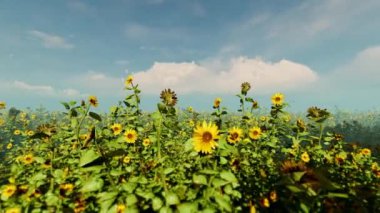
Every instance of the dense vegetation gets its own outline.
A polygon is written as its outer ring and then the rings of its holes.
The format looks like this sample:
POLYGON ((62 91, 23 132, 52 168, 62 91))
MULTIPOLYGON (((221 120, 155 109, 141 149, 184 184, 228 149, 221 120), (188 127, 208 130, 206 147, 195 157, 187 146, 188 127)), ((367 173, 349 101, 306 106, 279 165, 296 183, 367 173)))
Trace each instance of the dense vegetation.
POLYGON ((342 212, 355 209, 360 212, 380 212, 380 173, 378 148, 380 128, 379 116, 368 119, 373 113, 356 115, 364 118, 348 118, 353 114, 337 113, 333 115, 325 109, 310 107, 304 116, 291 114, 285 111, 287 105, 283 94, 277 93, 272 96, 272 107, 267 114, 258 113, 259 105, 248 93, 251 85, 243 83, 239 94, 240 108, 236 113, 228 112, 222 105, 222 99, 216 98, 213 104, 213 112, 206 114, 197 112, 191 107, 185 110, 176 109, 177 97, 174 91, 167 89, 160 94, 162 102, 157 104, 157 112, 145 113, 140 110, 140 90, 131 77, 126 80, 127 97, 106 114, 96 114, 98 99, 91 95, 87 101, 62 103, 66 112, 47 112, 43 109, 24 111, 6 107, 5 102, 0 102, 0 186, 1 194, 0 209, 6 213, 17 212, 135 212, 143 211, 176 212, 266 212, 270 211, 291 212, 342 212))

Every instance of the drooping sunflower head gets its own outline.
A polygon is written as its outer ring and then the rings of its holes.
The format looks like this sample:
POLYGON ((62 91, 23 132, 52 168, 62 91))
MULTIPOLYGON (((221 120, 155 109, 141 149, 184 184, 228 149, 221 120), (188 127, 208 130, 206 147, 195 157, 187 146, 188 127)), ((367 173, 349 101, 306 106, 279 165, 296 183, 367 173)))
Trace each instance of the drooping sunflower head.
POLYGON ((6 107, 6 103, 4 101, 0 101, 0 110, 3 109, 7 108, 6 107))
POLYGON ((124 138, 127 143, 135 143, 135 142, 137 139, 137 133, 136 131, 132 129, 127 129, 129 130, 126 130, 124 134, 124 138))
POLYGON ((257 127, 253 127, 249 129, 249 137, 254 140, 258 140, 261 136, 262 133, 261 128, 256 126, 257 127))
POLYGON ((6 185, 3 189, 2 192, 2 196, 9 198, 10 197, 16 192, 17 188, 17 186, 13 184, 8 184, 10 185, 6 185))
POLYGON ((295 162, 291 160, 287 160, 283 162, 280 169, 284 174, 287 174, 295 172, 300 172, 307 171, 307 168, 303 162, 295 162))
POLYGON ((249 90, 251 89, 251 85, 247 82, 245 82, 241 84, 241 93, 245 95, 246 95, 249 90))
POLYGON ((112 130, 114 135, 115 135, 115 136, 120 134, 122 131, 122 125, 118 123, 114 123, 111 127, 112 130))
POLYGON ((177 102, 177 97, 175 92, 170 89, 166 89, 161 92, 160 97, 163 103, 168 106, 175 106, 177 102))
POLYGON ((317 107, 309 107, 307 111, 307 116, 308 118, 317 122, 321 122, 327 119, 330 115, 330 113, 326 110, 328 109, 321 109, 317 107))
POLYGON ((281 93, 276 93, 271 97, 272 103, 273 105, 280 106, 283 104, 284 100, 284 95, 281 93))
POLYGON ((217 142, 219 138, 219 131, 217 126, 213 123, 212 122, 208 123, 204 120, 203 123, 199 125, 194 129, 193 138, 193 142, 194 148, 197 152, 201 153, 208 154, 212 153, 213 149, 215 149, 217 145, 217 142))
POLYGON ((96 96, 89 96, 88 100, 91 106, 96 107, 98 106, 98 100, 96 96))
POLYGON ((221 98, 216 98, 214 101, 213 108, 219 108, 220 106, 220 104, 222 100, 221 98))
POLYGON ((230 143, 234 144, 240 141, 242 137, 243 134, 243 130, 237 127, 232 127, 228 132, 227 142, 228 141, 230 143))

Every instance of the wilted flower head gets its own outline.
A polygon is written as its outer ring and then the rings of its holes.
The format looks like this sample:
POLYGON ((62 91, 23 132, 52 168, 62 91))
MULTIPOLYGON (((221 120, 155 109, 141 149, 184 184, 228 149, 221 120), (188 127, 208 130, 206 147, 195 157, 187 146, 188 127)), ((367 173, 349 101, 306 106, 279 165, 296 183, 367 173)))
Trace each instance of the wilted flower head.
POLYGON ((175 106, 177 102, 177 97, 175 92, 170 89, 166 89, 161 92, 160 97, 163 103, 168 106, 175 106))
POLYGON ((250 90, 251 86, 248 82, 245 82, 241 84, 241 93, 245 95, 246 95, 249 90, 250 90))
POLYGON ((308 114, 307 115, 308 118, 317 122, 322 122, 327 119, 330 115, 330 113, 326 110, 328 109, 321 109, 317 107, 310 107, 307 111, 308 114))

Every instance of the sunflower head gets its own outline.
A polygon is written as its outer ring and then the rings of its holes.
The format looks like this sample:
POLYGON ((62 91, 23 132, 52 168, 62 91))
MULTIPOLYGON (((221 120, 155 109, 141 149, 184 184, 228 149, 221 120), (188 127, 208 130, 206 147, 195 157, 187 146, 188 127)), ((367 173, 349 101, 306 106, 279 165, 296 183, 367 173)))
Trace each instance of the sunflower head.
POLYGON ((10 185, 6 185, 3 189, 2 192, 2 196, 6 197, 7 198, 11 197, 16 191, 17 190, 17 186, 13 184, 8 184, 10 185))
POLYGON ((125 156, 123 159, 123 163, 127 164, 130 163, 131 159, 129 156, 125 156))
POLYGON ((12 149, 13 145, 12 143, 8 143, 6 148, 9 150, 10 149, 12 149))
POLYGON ((98 106, 98 100, 96 96, 89 96, 88 100, 91 106, 96 107, 98 106))
POLYGON ((249 137, 254 140, 258 140, 261 136, 262 132, 261 128, 256 126, 257 127, 253 127, 249 129, 249 137))
POLYGON ((308 153, 306 152, 305 152, 301 154, 301 160, 306 163, 308 163, 310 161, 310 157, 308 153))
POLYGON ((132 85, 133 81, 133 76, 132 75, 128 75, 128 77, 126 78, 124 83, 127 88, 129 86, 132 85))
POLYGON ((111 128, 113 132, 113 133, 115 136, 120 134, 122 131, 122 125, 118 123, 116 123, 112 125, 111 128))
POLYGON ((231 128, 228 132, 227 142, 228 140, 228 142, 234 144, 240 141, 242 137, 243 131, 243 130, 237 127, 235 127, 231 128))
POLYGON ((216 98, 214 101, 213 108, 215 109, 220 107, 220 104, 222 100, 221 98, 216 98))
POLYGON ((27 165, 33 163, 34 161, 34 156, 32 154, 28 154, 22 157, 22 162, 27 165))
POLYGON ((20 135, 21 134, 21 130, 17 129, 15 130, 14 131, 14 135, 20 135))
POLYGON ((21 211, 20 207, 10 207, 12 208, 7 208, 5 212, 6 213, 21 213, 21 211))
POLYGON ((151 143, 150 139, 149 138, 145 138, 143 141, 143 145, 144 147, 148 147, 151 143))
POLYGON ((56 126, 52 124, 46 123, 47 124, 42 124, 37 127, 37 133, 42 133, 47 136, 49 137, 56 133, 57 133, 57 131, 56 126))
POLYGON ((307 116, 308 118, 317 122, 322 122, 327 119, 330 115, 330 113, 326 110, 328 109, 321 109, 317 107, 310 107, 307 111, 307 116))
POLYGON ((303 162, 297 162, 297 163, 291 160, 287 160, 283 162, 280 169, 284 174, 289 174, 295 172, 300 172, 307 171, 307 168, 303 162))
POLYGON ((245 82, 241 84, 241 92, 243 95, 247 95, 248 91, 251 89, 251 85, 247 82, 245 82))
POLYGON ((276 191, 274 190, 270 192, 269 197, 272 202, 276 202, 278 200, 278 196, 276 191))
POLYGON ((126 208, 127 207, 123 204, 119 204, 121 203, 117 204, 116 211, 116 213, 124 213, 124 212, 126 208))
POLYGON ((175 106, 177 102, 177 97, 175 92, 170 89, 166 89, 161 92, 160 97, 163 103, 167 106, 175 106))
POLYGON ((297 127, 300 133, 301 132, 305 132, 306 130, 306 126, 305 122, 301 119, 298 119, 296 123, 297 127))
POLYGON ((135 130, 131 129, 127 129, 124 134, 124 138, 127 143, 135 143, 135 142, 137 139, 137 132, 135 130))
POLYGON ((371 154, 371 150, 367 148, 364 148, 360 150, 360 153, 366 156, 370 156, 371 154))
POLYGON ((269 208, 270 206, 270 202, 268 198, 264 197, 265 198, 261 198, 260 201, 260 205, 265 208, 269 208))
POLYGON ((213 149, 215 149, 217 145, 217 141, 219 138, 219 131, 217 126, 213 123, 208 123, 204 120, 203 123, 198 125, 194 130, 193 137, 193 143, 195 151, 196 151, 200 153, 208 154, 212 153, 213 149))
POLYGON ((284 100, 284 95, 281 93, 276 93, 271 97, 272 103, 273 105, 277 106, 281 106, 283 104, 284 100))
POLYGON ((0 110, 3 109, 7 108, 6 107, 6 103, 4 101, 0 101, 0 110))

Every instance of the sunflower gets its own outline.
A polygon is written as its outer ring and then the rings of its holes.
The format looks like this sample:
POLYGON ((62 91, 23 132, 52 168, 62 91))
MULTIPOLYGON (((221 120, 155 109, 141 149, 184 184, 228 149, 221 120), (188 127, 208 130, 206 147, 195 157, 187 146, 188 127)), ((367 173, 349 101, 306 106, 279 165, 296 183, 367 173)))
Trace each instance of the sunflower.
POLYGON ((51 168, 52 164, 51 165, 51 161, 52 160, 49 159, 45 160, 46 161, 42 164, 42 168, 47 169, 51 168))
POLYGON ((17 129, 15 130, 14 131, 14 135, 20 135, 21 133, 21 131, 17 129))
POLYGON ((143 141, 143 146, 146 147, 150 145, 151 143, 150 139, 149 138, 145 138, 143 141))
POLYGON ((124 213, 126 206, 123 204, 117 204, 116 211, 118 213, 124 213))
POLYGON ((129 129, 125 131, 124 136, 126 142, 129 143, 135 143, 135 142, 137 139, 137 133, 136 131, 132 129, 129 129))
POLYGON ((213 108, 219 108, 220 106, 220 104, 222 100, 221 98, 216 98, 214 101, 213 108))
POLYGON ((268 198, 264 197, 265 198, 260 199, 260 205, 265 208, 269 208, 270 207, 270 203, 268 198))
POLYGON ((204 120, 203 123, 197 126, 194 131, 193 136, 193 141, 194 149, 198 152, 208 154, 212 153, 212 150, 216 148, 217 144, 217 142, 216 142, 219 138, 219 132, 218 128, 215 124, 211 123, 212 122, 208 123, 204 120))
POLYGON ((124 83, 126 87, 130 86, 132 84, 133 80, 133 76, 131 75, 129 75, 126 79, 124 83))
POLYGON ((284 100, 284 95, 281 93, 275 93, 271 98, 273 106, 274 105, 279 106, 283 104, 284 100))
POLYGON ((2 191, 2 196, 6 197, 7 198, 11 197, 16 191, 17 190, 17 186, 13 184, 9 184, 11 185, 6 185, 2 191))
POLYGON ((287 174, 295 172, 302 172, 307 171, 307 168, 303 162, 297 162, 297 163, 291 160, 287 160, 283 162, 280 169, 284 174, 287 174))
POLYGON ((371 150, 367 148, 362 148, 364 149, 361 149, 360 153, 364 155, 370 156, 371 154, 371 150))
POLYGON ((8 143, 6 148, 9 149, 10 149, 14 146, 13 145, 12 143, 8 143))
POLYGON ((33 136, 34 135, 34 131, 30 130, 29 130, 25 133, 29 136, 33 136))
POLYGON ((1 126, 5 123, 4 119, 0 118, 0 126, 1 126))
POLYGON ((123 159, 123 163, 127 164, 130 163, 131 159, 129 156, 125 156, 123 159))
POLYGON ((112 125, 111 128, 113 132, 113 133, 115 136, 120 134, 122 130, 122 125, 118 123, 116 123, 112 125))
POLYGON ((7 208, 5 212, 6 213, 21 213, 21 209, 18 207, 13 207, 11 208, 7 208))
POLYGON ((245 82, 241 84, 241 93, 245 95, 246 95, 249 90, 251 89, 251 85, 247 82, 245 82))
POLYGON ((7 108, 6 107, 6 103, 4 101, 0 101, 0 110, 3 109, 7 108))
POLYGON ((72 192, 74 188, 74 185, 71 183, 64 183, 66 184, 61 184, 60 187, 60 194, 63 196, 72 192))
POLYGON ((272 202, 276 202, 278 200, 278 196, 276 191, 271 191, 269 195, 269 197, 272 202))
POLYGON ((254 140, 258 140, 261 136, 262 132, 260 127, 251 127, 253 128, 249 129, 249 137, 254 140))
POLYGON ((22 162, 27 165, 33 163, 34 159, 34 156, 32 154, 28 154, 22 157, 22 162))
POLYGON ((234 144, 240 141, 242 136, 243 130, 237 127, 235 127, 231 128, 228 132, 228 135, 227 140, 228 142, 234 144))
POLYGON ((177 102, 177 100, 176 93, 170 89, 166 89, 161 92, 160 97, 164 104, 168 106, 175 106, 177 102))
POLYGON ((98 105, 98 100, 96 96, 89 96, 88 100, 91 106, 92 105, 93 107, 97 107, 98 105))
POLYGON ((304 152, 301 156, 301 160, 306 163, 308 163, 310 160, 309 154, 306 152, 304 152))

